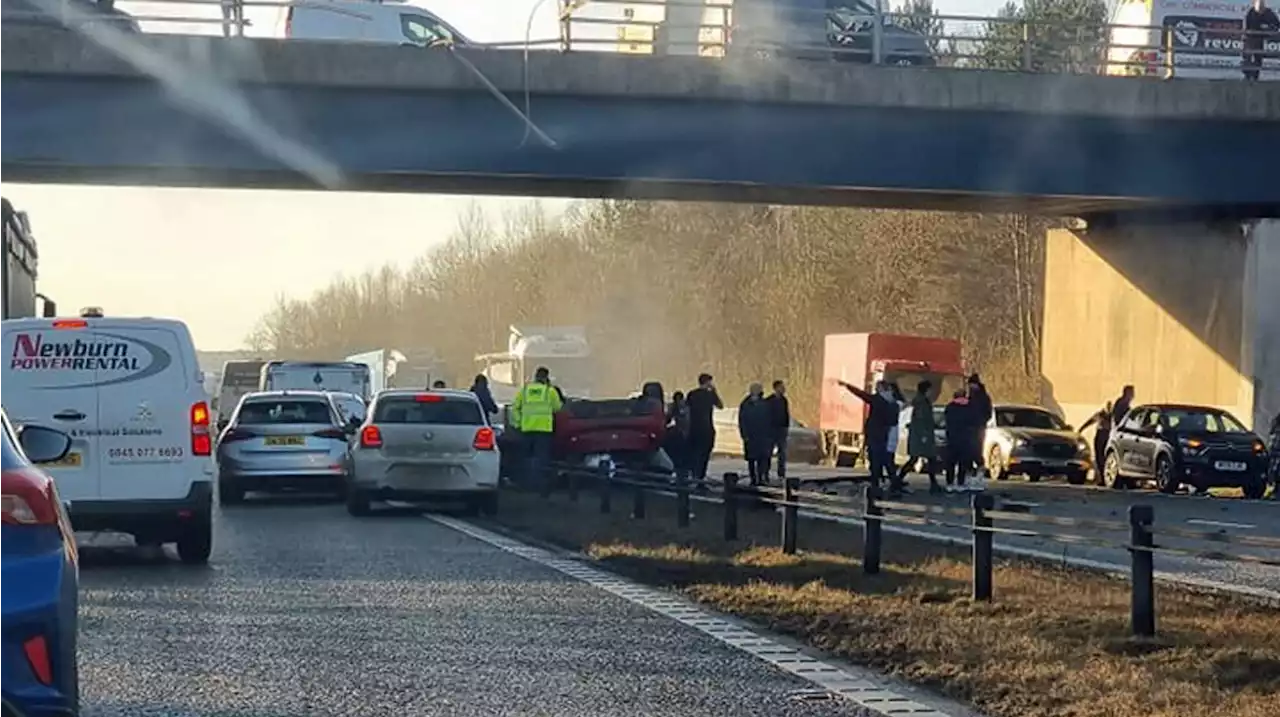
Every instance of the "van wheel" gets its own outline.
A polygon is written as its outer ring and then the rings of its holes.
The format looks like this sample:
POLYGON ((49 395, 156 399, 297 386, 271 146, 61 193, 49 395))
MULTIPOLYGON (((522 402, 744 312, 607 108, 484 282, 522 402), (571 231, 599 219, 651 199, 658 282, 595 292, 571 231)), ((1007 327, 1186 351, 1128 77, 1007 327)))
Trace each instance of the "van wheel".
POLYGON ((347 492, 346 499, 346 506, 349 514, 356 517, 364 517, 371 514, 371 502, 367 493, 351 487, 347 492))
POLYGON ((1074 471, 1066 474, 1066 479, 1067 483, 1074 486, 1084 485, 1086 482, 1087 475, 1085 471, 1074 471))
POLYGON ((202 565, 208 562, 212 547, 212 522, 211 517, 207 515, 198 519, 194 525, 189 526, 178 540, 176 546, 179 557, 183 563, 190 565, 202 565))

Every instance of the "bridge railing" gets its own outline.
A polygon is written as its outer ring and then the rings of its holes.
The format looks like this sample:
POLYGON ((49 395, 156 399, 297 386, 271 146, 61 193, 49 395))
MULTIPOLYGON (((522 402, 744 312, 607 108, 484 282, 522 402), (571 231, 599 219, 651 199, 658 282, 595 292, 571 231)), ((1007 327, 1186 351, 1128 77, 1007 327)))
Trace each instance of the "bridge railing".
POLYGON ((694 502, 717 504, 722 511, 724 541, 739 540, 741 521, 767 516, 752 508, 766 507, 777 514, 780 550, 794 555, 801 547, 800 518, 861 525, 861 570, 867 574, 879 574, 885 557, 883 533, 886 527, 911 534, 930 527, 968 535, 967 540, 936 534, 929 537, 971 545, 971 590, 974 601, 994 600, 995 536, 1036 539, 1066 546, 1090 546, 1125 551, 1131 556, 1127 574, 1131 587, 1131 634, 1148 637, 1156 634, 1156 573, 1154 563, 1156 554, 1193 558, 1223 564, 1280 567, 1280 536, 1233 533, 1224 529, 1199 530, 1157 524, 1152 505, 1130 505, 1127 520, 1076 517, 1034 513, 1034 504, 998 500, 989 493, 972 494, 969 506, 927 504, 884 499, 878 488, 864 482, 859 496, 849 496, 802 489, 800 479, 787 479, 781 487, 741 485, 738 473, 725 473, 721 482, 675 480, 667 473, 618 469, 606 464, 592 468, 558 464, 536 486, 544 499, 563 489, 571 502, 581 502, 583 491, 594 494, 600 513, 611 513, 622 507, 634 520, 663 519, 649 502, 659 496, 674 506, 674 522, 680 529, 690 527, 694 502))
MULTIPOLYGON (((1248 33, 1228 19, 1213 27, 1188 29, 1176 26, 1105 24, 959 15, 923 15, 871 10, 866 11, 788 9, 786 19, 750 10, 758 3, 735 10, 734 0, 542 0, 531 13, 531 37, 482 44, 488 47, 652 55, 679 55, 718 58, 740 56, 887 65, 1166 78, 1239 76, 1246 35, 1263 36, 1261 78, 1280 79, 1280 34, 1248 33), (537 18, 554 24, 558 27, 538 27, 537 18), (545 6, 550 16, 536 14, 545 6)), ((69 26, 103 22, 146 32, 270 37, 282 33, 284 11, 291 7, 320 7, 338 14, 351 14, 354 22, 368 21, 356 11, 334 7, 325 0, 160 0, 100 2, 85 0, 5 0, 5 20, 50 21, 69 26)))

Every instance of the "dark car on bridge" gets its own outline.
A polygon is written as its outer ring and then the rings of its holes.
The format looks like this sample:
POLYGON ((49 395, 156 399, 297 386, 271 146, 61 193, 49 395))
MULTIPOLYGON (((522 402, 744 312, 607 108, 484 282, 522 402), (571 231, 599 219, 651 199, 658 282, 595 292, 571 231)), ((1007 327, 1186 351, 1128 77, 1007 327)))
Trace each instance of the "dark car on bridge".
POLYGON ((928 38, 916 30, 901 26, 863 0, 738 0, 734 4, 733 18, 728 41, 728 54, 746 54, 760 57, 819 60, 833 60, 860 63, 873 63, 875 23, 880 22, 880 55, 882 64, 906 66, 934 66, 936 61, 928 38))
POLYGON ((1173 494, 1186 484, 1201 493, 1215 487, 1240 487, 1247 499, 1262 498, 1266 490, 1267 448, 1263 440, 1227 411, 1211 407, 1176 404, 1152 404, 1133 408, 1111 435, 1106 451, 1103 474, 1107 484, 1116 488, 1126 488, 1136 481, 1153 481, 1161 492, 1173 494))

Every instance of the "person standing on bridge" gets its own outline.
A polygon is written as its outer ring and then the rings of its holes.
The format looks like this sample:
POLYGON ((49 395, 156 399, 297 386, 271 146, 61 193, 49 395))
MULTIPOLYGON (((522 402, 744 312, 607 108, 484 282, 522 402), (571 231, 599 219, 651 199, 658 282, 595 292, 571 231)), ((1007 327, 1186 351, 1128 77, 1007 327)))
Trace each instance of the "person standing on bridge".
POLYGON ((1267 6, 1265 0, 1253 0, 1252 6, 1245 15, 1243 26, 1245 33, 1243 44, 1242 68, 1245 80, 1258 80, 1263 63, 1267 59, 1280 59, 1269 57, 1267 50, 1268 44, 1280 42, 1280 19, 1272 8, 1267 6))
POLYGON ((698 482, 705 481, 712 452, 715 444, 714 411, 725 407, 715 387, 712 375, 706 372, 698 376, 698 387, 689 392, 686 398, 690 419, 690 429, 688 445, 690 466, 693 479, 698 482))
POLYGON ((1104 467, 1106 451, 1113 425, 1113 406, 1111 402, 1107 402, 1102 408, 1091 416, 1081 425, 1079 430, 1081 434, 1091 426, 1095 426, 1093 443, 1095 483, 1099 485, 1105 485, 1104 467))
POLYGON ((513 400, 511 410, 528 452, 528 468, 524 483, 530 487, 538 485, 538 481, 549 480, 547 473, 551 457, 554 415, 564 406, 560 394, 551 384, 549 369, 539 366, 535 372, 534 380, 522 387, 513 400))

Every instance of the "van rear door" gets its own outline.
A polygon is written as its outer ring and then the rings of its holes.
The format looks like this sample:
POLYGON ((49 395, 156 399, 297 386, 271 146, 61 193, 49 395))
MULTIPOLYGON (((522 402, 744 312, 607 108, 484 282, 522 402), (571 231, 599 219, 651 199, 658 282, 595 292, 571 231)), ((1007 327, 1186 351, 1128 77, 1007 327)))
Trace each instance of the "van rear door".
POLYGON ((98 415, 102 433, 100 450, 103 463, 99 481, 103 498, 108 500, 177 499, 187 496, 192 480, 192 410, 196 395, 203 395, 203 387, 193 391, 197 368, 188 362, 185 337, 170 324, 105 324, 98 327, 97 334, 110 344, 114 360, 98 371, 98 415))
POLYGON ((12 423, 16 425, 27 423, 47 426, 69 433, 73 446, 59 463, 41 465, 54 479, 61 497, 71 502, 100 498, 100 464, 97 381, 98 369, 105 346, 102 339, 89 330, 82 319, 5 321, 3 332, 3 349, 6 360, 3 373, 3 403, 12 423))

